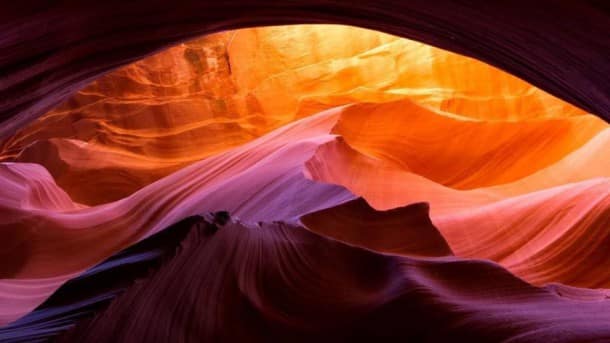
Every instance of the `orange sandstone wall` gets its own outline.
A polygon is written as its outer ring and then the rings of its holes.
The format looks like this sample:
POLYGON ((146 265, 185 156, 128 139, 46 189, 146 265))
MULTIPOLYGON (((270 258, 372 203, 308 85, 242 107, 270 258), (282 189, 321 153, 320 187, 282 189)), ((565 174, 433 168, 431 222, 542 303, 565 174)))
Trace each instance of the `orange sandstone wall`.
MULTIPOLYGON (((100 78, 76 94, 62 105, 23 129, 4 143, 0 155, 0 160, 40 163, 46 167, 61 187, 77 202, 92 205, 121 199, 146 185, 191 163, 240 145, 294 120, 337 106, 359 102, 379 103, 407 99, 437 114, 426 119, 415 113, 406 113, 402 121, 432 128, 424 133, 443 146, 443 135, 453 135, 452 131, 431 121, 475 121, 461 126, 460 130, 476 125, 502 127, 503 123, 525 120, 543 120, 583 115, 582 111, 508 74, 481 62, 420 43, 378 32, 350 27, 326 25, 296 25, 292 26, 257 28, 223 32, 181 44, 100 78)), ((591 118, 579 138, 563 145, 564 153, 579 145, 600 126, 591 118)), ((423 167, 421 161, 410 166, 426 175, 437 172, 453 173, 451 169, 440 170, 435 166, 423 167)), ((471 186, 473 181, 453 181, 446 176, 431 177, 435 180, 462 188, 471 186)), ((424 146, 422 151, 434 153, 434 145, 420 140, 416 148, 424 146)), ((556 153, 538 163, 544 166, 557 159, 556 153)), ((537 124, 508 124, 518 131, 520 125, 544 127, 537 124)), ((570 134, 569 123, 557 137, 570 134)), ((441 157, 439 163, 453 163, 441 157)), ((509 175, 500 180, 513 180, 509 175)), ((532 133, 523 129, 523 135, 532 133)))

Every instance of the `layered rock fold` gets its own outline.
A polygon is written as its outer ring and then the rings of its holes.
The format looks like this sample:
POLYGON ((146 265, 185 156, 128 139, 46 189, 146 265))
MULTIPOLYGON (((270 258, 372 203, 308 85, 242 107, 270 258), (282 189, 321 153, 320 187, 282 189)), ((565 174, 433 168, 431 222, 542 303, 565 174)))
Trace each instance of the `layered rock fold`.
POLYGON ((384 33, 336 25, 299 25, 253 28, 221 32, 181 44, 99 78, 59 106, 4 140, 0 149, 0 262, 0 326, 0 337, 14 340, 54 336, 72 327, 59 340, 125 340, 130 335, 152 340, 248 339, 253 340, 286 340, 298 333, 303 340, 379 338, 534 342, 562 336, 563 342, 609 339, 610 233, 610 127, 603 120, 483 62, 384 33), (199 215, 226 210, 232 219, 212 236, 203 229, 213 224, 199 215), (155 269, 113 282, 112 272, 152 261, 155 269), (184 228, 181 237, 128 250, 176 226, 184 228), (99 277, 109 288, 91 288, 85 297, 77 288, 99 277), (107 309, 88 306, 110 303, 107 309))

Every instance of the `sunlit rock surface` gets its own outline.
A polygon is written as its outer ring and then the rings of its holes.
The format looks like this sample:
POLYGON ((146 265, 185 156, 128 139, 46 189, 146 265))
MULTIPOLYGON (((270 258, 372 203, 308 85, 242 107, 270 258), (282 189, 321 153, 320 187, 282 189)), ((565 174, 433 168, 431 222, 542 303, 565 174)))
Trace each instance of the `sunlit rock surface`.
MULTIPOLYGON (((0 157, 7 161, 33 162, 44 165, 63 189, 77 202, 94 205, 120 199, 150 183, 191 163, 247 142, 287 123, 332 107, 359 102, 382 103, 404 99, 414 102, 413 108, 403 109, 404 120, 412 120, 428 127, 428 131, 420 130, 412 137, 422 145, 429 145, 420 138, 425 135, 436 143, 417 153, 434 153, 434 146, 446 145, 441 135, 451 135, 458 130, 472 130, 468 124, 449 129, 445 126, 462 120, 446 118, 453 115, 492 124, 472 124, 492 127, 484 133, 492 137, 507 122, 580 116, 584 112, 508 74, 478 61, 416 42, 373 31, 337 26, 292 26, 240 30, 216 34, 183 44, 119 70, 94 82, 59 107, 22 130, 4 143, 0 157)), ((586 126, 556 148, 561 151, 548 155, 547 160, 557 159, 562 152, 581 144, 604 124, 590 117, 568 121, 538 144, 552 146, 583 120, 586 126)), ((537 124, 510 124, 515 131, 526 125, 536 132, 520 131, 521 136, 505 132, 505 139, 519 140, 526 135, 534 140, 546 127, 537 124)), ((500 140, 494 144, 509 149, 511 141, 500 140)), ((453 171, 431 166, 437 173, 453 171)), ((359 119, 345 125, 360 125, 359 119)), ((449 163, 445 157, 438 164, 449 163)))
POLYGON ((609 340, 610 236, 610 128, 606 122, 498 69, 469 58, 395 36, 352 27, 299 25, 226 31, 184 43, 103 76, 3 142, 0 154, 0 235, 0 310, 0 332, 0 339, 55 335, 76 324, 61 340, 85 341, 93 337, 115 342, 133 333, 144 340, 221 339, 285 340, 299 333, 304 340, 357 337, 444 340, 457 337, 486 341, 509 340, 531 342, 557 336, 560 326, 571 333, 564 341, 609 340), (214 211, 228 211, 234 219, 212 237, 200 230, 211 223, 193 225, 191 232, 161 248, 172 253, 135 284, 124 280, 106 290, 88 289, 90 296, 57 308, 43 303, 66 282, 96 276, 94 271, 110 269, 149 258, 122 251, 180 221, 214 211), (86 300, 113 298, 125 291, 104 310, 85 309, 86 300), (78 323, 76 313, 97 314, 92 321, 78 323), (410 324, 398 319, 409 312, 410 324), (232 330, 227 323, 242 323, 232 330))

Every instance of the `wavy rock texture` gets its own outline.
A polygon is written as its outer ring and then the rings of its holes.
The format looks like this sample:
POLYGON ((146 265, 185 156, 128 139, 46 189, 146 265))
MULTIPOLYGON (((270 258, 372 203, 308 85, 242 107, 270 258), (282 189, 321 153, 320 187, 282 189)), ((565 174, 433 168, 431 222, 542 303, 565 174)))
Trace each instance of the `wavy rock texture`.
MULTIPOLYGON (((606 122, 498 69, 466 57, 387 34, 350 27, 301 25, 228 31, 186 42, 100 78, 27 127, 20 123, 55 100, 33 100, 30 94, 0 109, 23 109, 4 128, 22 128, 3 142, 0 167, 0 260, 11 262, 0 264, 0 325, 0 338, 17 341, 51 338, 72 327, 59 340, 70 341, 180 340, 314 340, 382 339, 504 341, 603 341, 609 339, 610 226, 610 129, 606 122), (227 210, 234 220, 210 236, 211 220, 197 215, 227 210), (179 227, 183 232, 162 242, 153 238, 179 227), (120 271, 140 270, 128 278, 120 271)), ((569 100, 603 99, 604 93, 574 94, 569 100)), ((7 84, 18 85, 22 82, 10 73, 7 84)), ((52 94, 62 78, 45 90, 52 94)))
POLYGON ((601 341, 609 338, 610 302, 598 300, 608 295, 598 291, 594 300, 575 299, 582 295, 592 296, 591 291, 575 291, 572 298, 559 296, 553 291, 532 287, 491 262, 458 259, 451 257, 430 260, 384 255, 352 247, 314 234, 299 227, 279 223, 250 226, 230 222, 211 239, 196 227, 189 233, 177 256, 144 282, 136 284, 112 303, 109 308, 89 322, 77 326, 58 339, 66 342, 95 340, 123 342, 134 338, 154 342, 168 341, 223 340, 274 341, 351 340, 398 339, 412 341, 460 341, 495 342, 509 340, 524 342, 536 342, 544 339, 562 341, 601 341), (174 282, 177 277, 185 282, 174 282))
POLYGON ((377 211, 368 205, 364 199, 360 198, 341 205, 316 212, 301 217, 301 221, 309 229, 325 236, 334 238, 347 243, 381 252, 396 254, 427 257, 452 255, 453 254, 443 237, 429 219, 429 206, 425 203, 420 203, 383 212, 377 211))
POLYGON ((241 147, 196 163, 152 184, 128 197, 116 202, 94 207, 84 207, 73 204, 42 166, 22 163, 2 165, 3 183, 13 182, 25 185, 11 192, 16 200, 3 198, 1 230, 6 239, 0 247, 3 256, 14 261, 3 270, 0 282, 1 321, 5 322, 20 316, 40 303, 65 281, 119 250, 187 216, 217 210, 228 210, 247 221, 280 220, 294 222, 303 214, 335 205, 354 198, 352 194, 340 187, 311 181, 304 177, 301 166, 319 145, 333 139, 328 133, 337 119, 335 110, 290 125, 241 147))
MULTIPOLYGON (((0 159, 7 161, 32 162, 44 165, 61 187, 77 202, 94 205, 121 199, 146 185, 191 163, 245 143, 289 122, 336 106, 357 102, 383 103, 407 98, 429 108, 475 119, 513 121, 525 119, 579 116, 584 112, 510 75, 481 62, 418 43, 378 32, 339 26, 294 26, 251 29, 220 33, 183 44, 119 70, 94 82, 59 107, 25 128, 4 143, 0 159), (356 43, 350 38, 354 35, 360 37, 356 43)), ((595 119, 586 118, 588 128, 565 144, 577 145, 595 130, 595 119)), ((557 129, 569 134, 570 127, 581 124, 577 120, 557 129)), ((442 132, 451 133, 439 123, 432 123, 442 132)), ((530 133, 533 140, 544 129, 530 133)), ((443 137, 438 137, 437 144, 443 144, 443 137)), ((420 130, 421 135, 430 134, 420 130)))
POLYGON ((475 2, 458 2, 447 0, 432 3, 424 0, 405 2, 383 0, 372 3, 342 0, 294 1, 289 2, 232 0, 215 3, 187 0, 178 7, 171 3, 138 0, 129 2, 114 0, 97 3, 64 2, 51 4, 27 1, 3 4, 0 11, 0 50, 4 52, 0 58, 0 95, 1 138, 7 138, 26 123, 42 115, 106 72, 187 39, 223 30, 252 26, 304 23, 336 23, 366 27, 413 39, 479 59, 499 67, 603 118, 610 119, 610 91, 607 86, 607 76, 610 72, 607 56, 610 46, 606 33, 610 20, 610 9, 606 1, 553 0, 529 1, 525 0, 501 1, 483 5, 475 2))
POLYGON ((104 307, 119 294, 129 287, 138 278, 144 278, 175 254, 176 250, 180 243, 188 234, 189 230, 203 218, 198 216, 186 218, 116 254, 108 259, 67 282, 35 310, 9 325, 0 328, 0 342, 21 342, 44 341, 53 338, 70 327, 77 321, 93 314, 104 307))
MULTIPOLYGON (((424 200, 430 203, 431 218, 457 255, 492 259, 504 265, 516 274, 533 283, 560 282, 586 287, 610 287, 610 274, 605 272, 610 262, 610 235, 607 229, 610 200, 608 189, 608 173, 582 178, 582 174, 576 179, 570 169, 582 167, 566 163, 554 165, 517 181, 491 187, 481 187, 469 190, 459 190, 432 181, 394 162, 394 158, 377 158, 360 153, 348 145, 343 137, 321 146, 306 164, 306 174, 314 180, 341 184, 357 195, 365 197, 375 209, 385 210, 424 200), (542 175, 547 177, 544 183, 535 185, 542 175)), ((593 145, 586 145, 565 157, 572 160, 593 145)), ((495 161, 487 157, 482 161, 493 165, 495 161)), ((395 144, 386 145, 397 151, 395 144)), ((505 156, 501 155, 497 158, 501 163, 505 156)), ((343 113, 350 113, 349 108, 343 113)))

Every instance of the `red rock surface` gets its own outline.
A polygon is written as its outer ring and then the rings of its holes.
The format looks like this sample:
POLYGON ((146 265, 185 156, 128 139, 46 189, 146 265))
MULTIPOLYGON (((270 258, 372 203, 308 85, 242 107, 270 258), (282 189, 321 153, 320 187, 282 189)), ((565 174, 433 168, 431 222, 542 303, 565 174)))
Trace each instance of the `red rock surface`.
MULTIPOLYGON (((181 243, 184 250, 127 291, 90 322, 83 322, 62 339, 86 340, 92 337, 113 341, 135 334, 140 339, 236 339, 284 339, 299 332, 306 339, 369 337, 413 339, 463 339, 531 341, 555 338, 564 326, 569 333, 564 341, 607 339, 608 293, 610 286, 610 158, 607 147, 610 129, 606 122, 517 78, 476 60, 380 32, 337 26, 289 26, 228 31, 190 41, 104 76, 28 126, 20 124, 46 105, 28 95, 4 109, 23 108, 5 127, 8 133, 16 122, 22 127, 2 143, 0 170, 0 259, 11 262, 0 264, 0 324, 8 324, 32 311, 62 285, 112 255, 185 218, 212 211, 227 210, 235 220, 213 237, 201 237, 198 229, 181 243), (405 332, 397 332, 401 316, 412 311, 416 309, 405 332), (429 323, 436 320, 441 329, 434 333, 429 323), (185 282, 184 298, 166 295, 177 294, 185 282), (228 326, 246 317, 236 329, 228 326)), ((586 102, 589 97, 576 92, 569 100, 586 102)), ((550 82, 554 91, 572 88, 550 82)), ((17 85, 21 83, 10 73, 6 79, 17 85)), ((591 98, 603 99, 604 93, 592 93, 591 98)))

